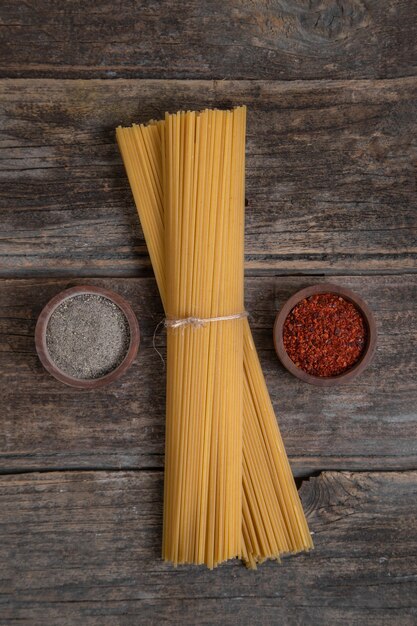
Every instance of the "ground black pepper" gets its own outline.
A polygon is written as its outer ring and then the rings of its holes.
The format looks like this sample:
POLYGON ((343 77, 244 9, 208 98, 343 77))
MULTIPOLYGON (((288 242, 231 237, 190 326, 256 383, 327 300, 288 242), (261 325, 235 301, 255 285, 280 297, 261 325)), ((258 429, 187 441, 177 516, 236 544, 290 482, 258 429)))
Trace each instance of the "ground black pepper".
POLYGON ((122 310, 108 298, 95 294, 75 295, 61 303, 51 315, 46 332, 47 349, 51 358, 60 370, 69 375, 79 379, 94 379, 99 378, 112 371, 122 362, 128 351, 130 340, 130 334, 128 322, 122 310))

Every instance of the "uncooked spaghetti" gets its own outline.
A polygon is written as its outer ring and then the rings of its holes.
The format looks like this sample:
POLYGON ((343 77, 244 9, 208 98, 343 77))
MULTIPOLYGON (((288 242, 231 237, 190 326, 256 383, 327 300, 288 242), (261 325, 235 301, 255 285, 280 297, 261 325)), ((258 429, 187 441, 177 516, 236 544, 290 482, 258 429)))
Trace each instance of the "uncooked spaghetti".
MULTIPOLYGON (((243 306, 239 285, 243 267, 244 145, 246 107, 239 107, 230 112, 208 111, 167 116, 165 121, 117 129, 117 137, 147 243, 163 303, 168 317, 173 313, 170 306, 175 304, 175 315, 190 316, 190 310, 184 304, 196 307, 196 302, 207 297, 218 303, 212 291, 228 291, 229 283, 233 287, 222 307, 243 306), (196 236, 204 236, 205 245, 218 246, 230 267, 214 270, 210 282, 197 280, 196 268, 203 262, 198 255, 192 273, 188 267, 191 250, 197 251, 196 236), (223 221, 223 236, 231 237, 235 247, 231 257, 216 237, 214 226, 220 216, 223 221), (192 301, 179 303, 171 289, 180 288, 181 284, 192 301), (224 196, 223 189, 232 189, 233 204, 224 196), (221 129, 213 130, 213 119, 222 120, 221 129), (193 216, 191 224, 183 225, 184 215, 193 216), (232 138, 230 147, 228 114, 232 121, 232 138), (236 217, 236 222, 229 220, 226 232, 227 213, 236 217), (187 266, 187 277, 177 275, 187 266), (184 234, 189 242, 182 248, 184 234), (208 231, 195 230, 205 225, 208 231), (235 274, 227 271, 235 267, 235 274)), ((198 465, 199 476, 184 473, 179 476, 191 481, 200 506, 200 517, 195 518, 194 501, 182 498, 176 518, 172 515, 181 485, 173 486, 172 443, 180 413, 175 418, 168 400, 167 444, 163 556, 175 563, 183 562, 204 563, 211 567, 225 559, 240 554, 251 568, 265 559, 312 548, 312 543, 253 342, 248 322, 245 318, 235 328, 240 353, 238 326, 243 327, 243 416, 241 438, 232 454, 226 443, 221 441, 222 451, 231 453, 227 464, 242 461, 242 490, 237 485, 238 467, 226 468, 223 457, 219 490, 214 492, 205 486, 207 482, 213 487, 217 468, 215 455, 210 455, 209 466, 198 465), (231 501, 226 501, 222 480, 230 473, 233 477, 234 492, 231 501), (213 529, 223 528, 223 539, 217 533, 213 538, 213 529), (205 485, 200 494, 195 485, 205 485), (238 526, 242 541, 237 538, 238 526), (179 535, 184 544, 181 549, 179 535)), ((168 331, 168 345, 177 340, 171 333, 184 333, 184 345, 197 350, 198 367, 209 368, 208 363, 202 364, 200 358, 206 358, 210 342, 200 330, 168 331)), ((172 359, 176 351, 168 350, 168 381, 169 399, 174 392, 172 376, 191 376, 177 371, 180 367, 190 373, 191 361, 172 359)), ((218 420, 222 413, 217 409, 210 419, 224 430, 218 431, 221 436, 234 432, 239 436, 239 420, 234 411, 228 412, 222 425, 218 420)), ((228 356, 222 366, 227 369, 233 366, 236 378, 227 388, 220 379, 223 396, 233 397, 239 403, 240 376, 237 363, 228 356)), ((188 412, 200 402, 196 393, 198 387, 183 387, 179 412, 184 405, 188 412)), ((213 383, 206 389, 204 412, 213 411, 213 383)), ((226 326, 233 323, 222 322, 221 341, 231 341, 226 326)), ((189 465, 177 456, 176 460, 191 471, 197 460, 189 465)), ((182 432, 183 437, 194 437, 196 433, 192 429, 182 432)), ((200 432, 200 422, 195 427, 200 432)))

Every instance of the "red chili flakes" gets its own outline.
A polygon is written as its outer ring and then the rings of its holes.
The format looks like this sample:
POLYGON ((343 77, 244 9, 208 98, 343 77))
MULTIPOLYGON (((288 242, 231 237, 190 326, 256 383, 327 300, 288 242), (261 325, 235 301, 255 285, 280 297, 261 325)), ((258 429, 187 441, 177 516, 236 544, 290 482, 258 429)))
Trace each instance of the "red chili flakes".
POLYGON ((358 310, 352 303, 336 294, 326 293, 313 295, 300 301, 291 311, 285 321, 283 331, 283 340, 286 351, 295 365, 311 375, 323 377, 330 377, 340 374, 355 364, 361 355, 365 346, 367 333, 363 318, 358 310))

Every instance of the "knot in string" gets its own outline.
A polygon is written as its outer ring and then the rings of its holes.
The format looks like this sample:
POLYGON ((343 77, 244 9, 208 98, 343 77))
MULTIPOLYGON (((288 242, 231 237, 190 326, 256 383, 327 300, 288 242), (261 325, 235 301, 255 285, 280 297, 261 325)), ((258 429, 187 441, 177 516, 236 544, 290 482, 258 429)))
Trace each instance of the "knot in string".
POLYGON ((187 326, 191 326, 194 328, 199 328, 209 323, 223 321, 235 320, 243 318, 248 316, 248 312, 244 311, 240 313, 224 316, 220 316, 207 318, 203 318, 191 316, 185 318, 173 319, 165 319, 164 324, 166 328, 170 328, 175 329, 187 326))

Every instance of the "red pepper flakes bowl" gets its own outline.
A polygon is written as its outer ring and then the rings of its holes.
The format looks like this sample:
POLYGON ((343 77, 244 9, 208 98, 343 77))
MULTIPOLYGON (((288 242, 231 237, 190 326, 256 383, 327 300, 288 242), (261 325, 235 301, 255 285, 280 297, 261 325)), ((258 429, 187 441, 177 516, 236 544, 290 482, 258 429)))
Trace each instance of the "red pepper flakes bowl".
POLYGON ((307 383, 324 387, 333 386, 348 382, 360 375, 370 363, 375 353, 377 337, 375 320, 372 311, 361 297, 349 289, 330 283, 321 283, 302 289, 291 296, 285 303, 277 314, 275 321, 273 333, 275 349, 282 364, 293 375, 307 383), (337 375, 325 376, 312 375, 297 366, 288 354, 284 344, 284 325, 287 318, 296 305, 305 299, 318 294, 329 294, 336 295, 353 304, 360 314, 363 320, 366 333, 365 344, 358 359, 353 365, 337 375))

